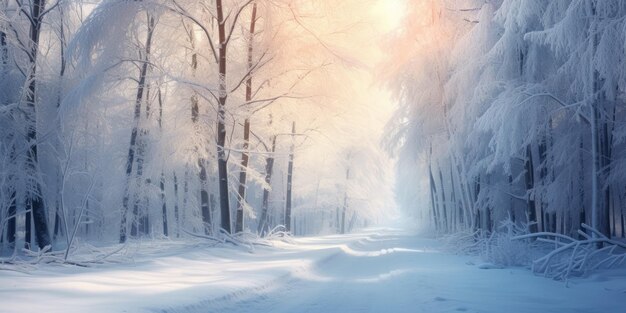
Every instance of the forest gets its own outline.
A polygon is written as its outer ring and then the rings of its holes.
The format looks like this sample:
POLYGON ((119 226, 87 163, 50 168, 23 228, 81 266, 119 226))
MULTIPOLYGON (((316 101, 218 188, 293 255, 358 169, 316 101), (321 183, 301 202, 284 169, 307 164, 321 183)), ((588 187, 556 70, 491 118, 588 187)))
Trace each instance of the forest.
POLYGON ((344 0, 0 0, 0 312, 415 312, 503 312, 615 312, 626 306, 626 76, 626 2, 619 0, 344 0))
POLYGON ((545 231, 574 236, 583 222, 609 237, 624 237, 626 183, 624 179, 626 120, 624 101, 624 20, 626 5, 620 1, 502 1, 498 6, 491 3, 458 11, 448 11, 444 1, 430 7, 433 15, 424 15, 425 8, 416 8, 409 20, 411 26, 395 40, 402 66, 392 74, 390 84, 401 104, 390 126, 394 139, 392 147, 399 153, 400 168, 399 203, 413 203, 417 199, 427 199, 419 216, 430 219, 436 228, 444 232, 453 232, 459 229, 480 229, 493 232, 503 220, 519 221, 530 224, 531 232, 545 231), (403 41, 420 36, 420 40, 408 47, 403 41))
MULTIPOLYGON (((287 232, 310 234, 337 230, 343 232, 379 218, 373 208, 381 207, 383 196, 368 196, 375 186, 367 181, 381 176, 365 168, 378 168, 385 155, 368 133, 350 138, 340 121, 349 113, 343 106, 349 91, 328 88, 351 68, 358 72, 360 65, 335 65, 350 62, 335 48, 327 48, 299 17, 323 10, 306 3, 238 1, 219 2, 207 1, 103 1, 97 5, 81 1, 36 2, 2 1, 2 65, 2 168, 0 224, 4 250, 23 246, 65 248, 77 239, 125 242, 129 238, 162 236, 178 238, 185 233, 208 235, 229 234, 245 231, 264 235, 280 225, 287 232), (348 209, 350 203, 334 205, 343 202, 357 202, 360 210, 348 209), (313 178, 303 175, 315 171, 313 178)), ((355 124, 366 125, 372 117, 355 115, 355 124)), ((369 82, 364 80, 351 87, 356 92, 369 82)), ((333 27, 348 27, 349 21, 335 23, 333 27)), ((350 96, 350 101, 363 102, 368 100, 350 96)))

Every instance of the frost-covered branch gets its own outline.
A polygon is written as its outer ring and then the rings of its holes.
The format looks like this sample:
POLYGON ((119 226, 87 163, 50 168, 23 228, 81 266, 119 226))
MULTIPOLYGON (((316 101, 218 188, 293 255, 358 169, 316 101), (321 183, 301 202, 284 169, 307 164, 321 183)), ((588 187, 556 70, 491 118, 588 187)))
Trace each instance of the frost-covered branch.
POLYGON ((626 259, 626 244, 609 238, 605 236, 600 232, 584 223, 580 226, 585 230, 595 235, 591 237, 582 231, 578 231, 584 239, 580 240, 556 233, 544 232, 523 235, 512 238, 514 240, 521 240, 533 238, 544 239, 544 242, 555 242, 554 238, 562 239, 567 241, 566 243, 558 242, 557 248, 551 251, 542 257, 532 262, 532 268, 533 272, 537 273, 556 280, 562 280, 566 281, 573 276, 582 276, 587 274, 591 271, 601 268, 609 268, 623 263, 626 259))

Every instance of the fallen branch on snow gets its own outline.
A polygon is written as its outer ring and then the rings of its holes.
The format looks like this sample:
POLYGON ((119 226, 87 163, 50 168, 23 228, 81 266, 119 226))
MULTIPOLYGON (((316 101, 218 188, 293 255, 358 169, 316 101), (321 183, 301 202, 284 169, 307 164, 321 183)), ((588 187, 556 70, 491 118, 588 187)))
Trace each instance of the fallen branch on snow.
MULTIPOLYGON (((67 250, 61 251, 51 251, 51 247, 47 246, 40 250, 34 251, 26 249, 22 249, 22 255, 15 255, 9 258, 0 258, 0 270, 13 271, 28 273, 37 269, 37 265, 42 264, 50 264, 67 265, 81 267, 92 267, 90 266, 111 263, 115 263, 115 261, 108 261, 108 259, 128 247, 125 244, 111 251, 103 251, 92 247, 88 247, 90 251, 87 256, 80 259, 66 259, 67 250)), ((73 244, 72 249, 78 249, 73 244)), ((87 245, 80 247, 87 247, 87 245)))
POLYGON ((532 271, 553 279, 567 281, 570 277, 587 275, 591 271, 603 268, 611 268, 623 263, 626 259, 626 244, 621 242, 610 239, 595 229, 583 223, 581 227, 591 233, 591 236, 580 229, 578 233, 585 239, 579 240, 565 235, 546 232, 529 234, 513 237, 512 240, 520 240, 536 238, 539 241, 554 244, 556 248, 555 249, 532 263, 532 271))

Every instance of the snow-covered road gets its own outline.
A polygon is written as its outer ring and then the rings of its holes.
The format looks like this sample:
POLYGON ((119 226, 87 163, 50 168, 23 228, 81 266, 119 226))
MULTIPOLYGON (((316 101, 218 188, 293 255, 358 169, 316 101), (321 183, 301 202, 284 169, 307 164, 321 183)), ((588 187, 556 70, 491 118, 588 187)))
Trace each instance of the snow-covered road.
POLYGON ((396 230, 379 229, 351 235, 294 239, 292 244, 276 242, 274 248, 259 248, 254 253, 228 248, 209 248, 205 246, 165 242, 143 246, 132 263, 110 264, 95 268, 44 266, 28 274, 0 270, 0 312, 156 312, 179 313, 316 312, 324 313, 341 312, 495 312, 599 312, 626 312, 626 274, 622 271, 607 272, 585 279, 571 281, 569 288, 562 283, 535 276, 525 269, 480 269, 476 264, 480 262, 470 257, 450 255, 441 251, 437 241, 396 230))
MULTIPOLYGON (((235 303, 226 312, 325 312, 493 312, 604 312, 626 312, 626 277, 597 276, 590 280, 574 282, 568 289, 561 283, 534 276, 524 269, 478 269, 469 258, 442 253, 438 249, 436 241, 420 238, 400 232, 389 231, 381 233, 373 233, 366 237, 346 243, 338 252, 318 263, 307 272, 296 275, 272 291, 235 303)), ((323 244, 324 239, 310 239, 311 243, 323 244)), ((328 244, 333 243, 333 239, 326 239, 328 244)))

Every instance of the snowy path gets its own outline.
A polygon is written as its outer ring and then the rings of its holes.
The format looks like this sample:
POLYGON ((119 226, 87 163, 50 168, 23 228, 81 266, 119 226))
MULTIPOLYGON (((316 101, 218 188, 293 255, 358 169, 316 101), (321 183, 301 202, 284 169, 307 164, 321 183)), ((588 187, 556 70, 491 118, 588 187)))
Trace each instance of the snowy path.
POLYGON ((134 312, 201 313, 296 312, 344 313, 351 312, 512 312, 626 312, 626 273, 617 271, 571 282, 568 289, 564 284, 535 276, 523 269, 482 270, 468 262, 473 258, 446 254, 439 251, 436 241, 393 230, 373 230, 362 234, 295 239, 295 245, 278 243, 276 248, 260 248, 254 253, 222 248, 210 248, 163 242, 142 248, 133 263, 108 265, 98 268, 45 266, 30 274, 0 271, 0 312, 134 312))
POLYGON ((236 303, 225 312, 325 312, 512 312, 626 312, 626 277, 610 279, 605 277, 574 283, 567 289, 564 284, 531 275, 528 271, 521 269, 485 270, 467 264, 469 258, 443 254, 435 249, 436 242, 393 232, 382 235, 376 234, 349 244, 324 262, 320 262, 309 272, 297 275, 286 284, 273 292, 236 303))

